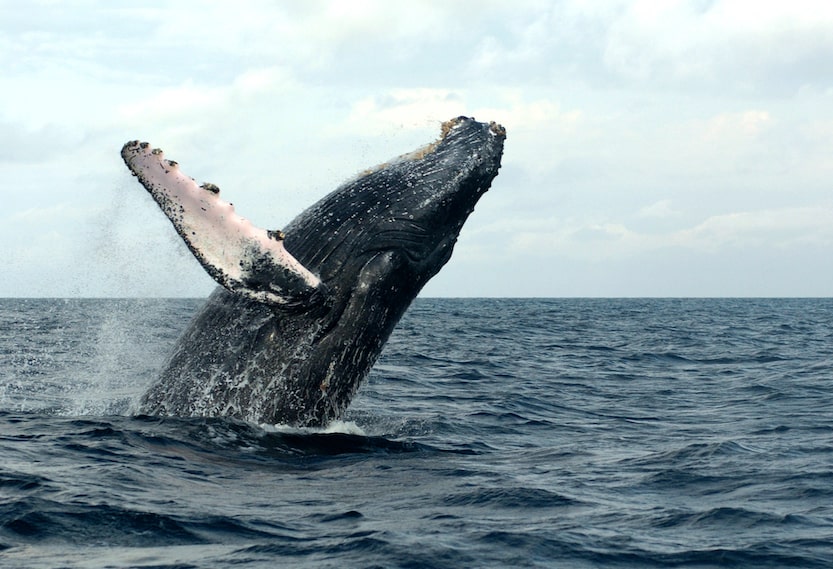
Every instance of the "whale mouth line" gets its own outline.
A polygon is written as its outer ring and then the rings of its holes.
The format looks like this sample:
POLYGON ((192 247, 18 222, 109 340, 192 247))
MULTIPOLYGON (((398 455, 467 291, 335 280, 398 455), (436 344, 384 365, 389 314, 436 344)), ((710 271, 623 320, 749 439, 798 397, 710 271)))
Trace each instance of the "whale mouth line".
POLYGON ((431 236, 430 232, 422 226, 407 218, 407 228, 390 228, 374 233, 373 246, 365 250, 369 252, 375 252, 387 250, 402 252, 411 263, 417 263, 430 254, 430 245, 429 240, 431 236))
POLYGON ((414 233, 422 235, 428 235, 430 234, 429 230, 424 227, 424 225, 409 217, 395 216, 391 220, 402 225, 402 226, 408 228, 400 230, 406 233, 414 233))

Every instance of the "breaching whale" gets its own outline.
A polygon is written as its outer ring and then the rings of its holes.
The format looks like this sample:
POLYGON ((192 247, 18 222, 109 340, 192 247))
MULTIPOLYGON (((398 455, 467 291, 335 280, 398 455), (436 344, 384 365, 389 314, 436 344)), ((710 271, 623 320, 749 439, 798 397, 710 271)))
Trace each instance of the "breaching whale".
POLYGON ((503 127, 460 116, 443 124, 440 138, 432 144, 370 170, 344 184, 300 214, 283 231, 259 229, 238 215, 213 184, 198 185, 159 150, 139 141, 127 142, 121 151, 125 163, 158 204, 197 259, 220 286, 211 295, 182 334, 157 381, 142 395, 136 411, 145 415, 226 416, 256 423, 319 426, 341 417, 379 355, 392 330, 424 285, 449 260, 461 228, 481 196, 488 190, 499 169, 505 135, 503 127))

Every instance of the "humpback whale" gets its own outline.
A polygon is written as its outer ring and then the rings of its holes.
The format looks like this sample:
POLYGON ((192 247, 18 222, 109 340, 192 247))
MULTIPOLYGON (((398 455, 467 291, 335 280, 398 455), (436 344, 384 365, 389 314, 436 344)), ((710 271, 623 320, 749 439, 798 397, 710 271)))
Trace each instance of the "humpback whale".
POLYGON ((505 136, 503 126, 461 117, 443 123, 438 141, 360 174, 305 210, 281 231, 258 228, 237 214, 212 183, 199 185, 180 170, 179 165, 145 142, 130 141, 121 149, 124 162, 165 213, 192 253, 219 285, 183 332, 158 378, 139 399, 137 412, 150 415, 223 416, 261 424, 283 424, 302 427, 321 426, 341 417, 379 355, 393 329, 420 290, 450 258, 462 226, 499 171, 505 136))

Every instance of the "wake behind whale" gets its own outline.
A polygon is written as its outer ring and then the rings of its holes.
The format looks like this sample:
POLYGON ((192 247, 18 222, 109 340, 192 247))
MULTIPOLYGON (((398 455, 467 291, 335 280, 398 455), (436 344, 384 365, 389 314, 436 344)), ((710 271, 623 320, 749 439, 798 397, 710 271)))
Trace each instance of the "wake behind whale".
POLYGON ((141 398, 138 412, 151 415, 226 416, 257 423, 320 426, 341 417, 380 353, 391 332, 422 287, 448 262, 462 226, 498 172, 505 138, 504 128, 462 117, 444 123, 439 141, 371 170, 335 190, 295 218, 283 231, 260 229, 238 216, 213 184, 199 185, 180 171, 178 165, 146 143, 128 142, 121 151, 124 161, 161 208, 200 263, 220 285, 184 331, 159 378, 141 398))

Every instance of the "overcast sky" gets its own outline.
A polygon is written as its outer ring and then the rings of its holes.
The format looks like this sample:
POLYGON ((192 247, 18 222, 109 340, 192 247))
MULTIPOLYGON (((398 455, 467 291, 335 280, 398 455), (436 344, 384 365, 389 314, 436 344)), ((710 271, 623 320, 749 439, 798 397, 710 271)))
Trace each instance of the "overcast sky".
POLYGON ((443 120, 462 114, 504 124, 508 134, 501 173, 467 222, 451 261, 425 289, 425 296, 833 296, 833 1, 487 1, 270 1, 210 2, 10 1, 0 1, 0 296, 204 296, 214 286, 145 191, 128 173, 118 154, 124 141, 150 140, 198 181, 215 182, 240 213, 261 226, 278 227, 355 173, 436 139, 443 120))

